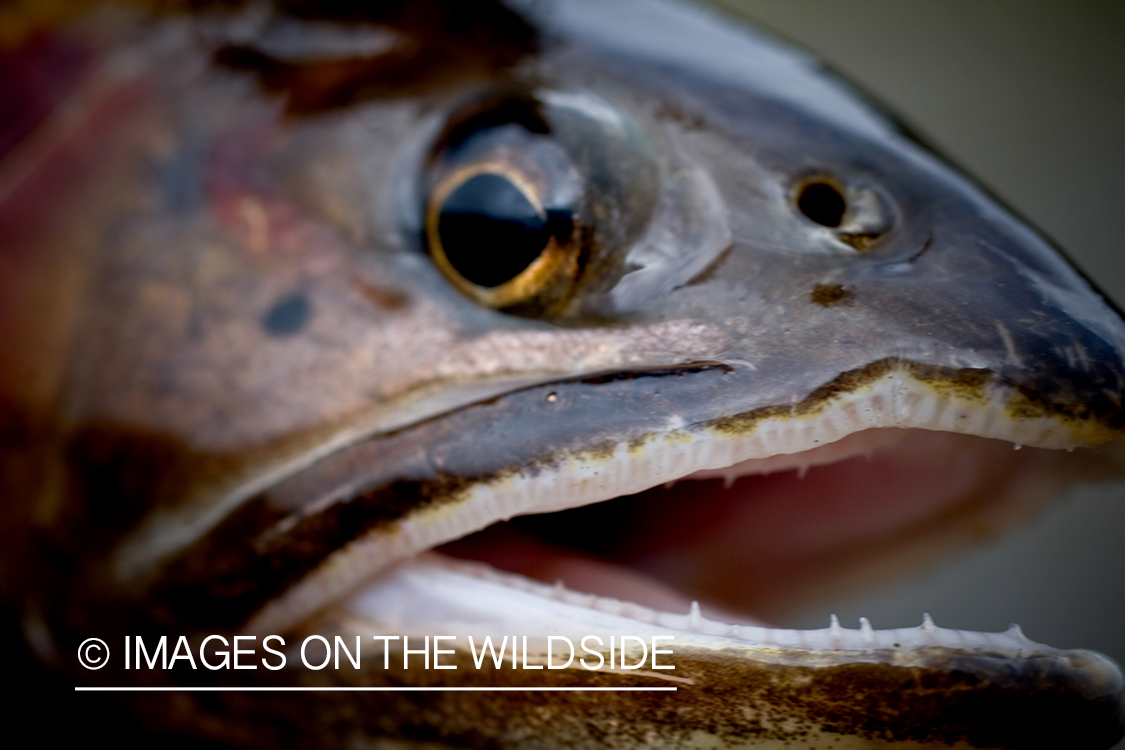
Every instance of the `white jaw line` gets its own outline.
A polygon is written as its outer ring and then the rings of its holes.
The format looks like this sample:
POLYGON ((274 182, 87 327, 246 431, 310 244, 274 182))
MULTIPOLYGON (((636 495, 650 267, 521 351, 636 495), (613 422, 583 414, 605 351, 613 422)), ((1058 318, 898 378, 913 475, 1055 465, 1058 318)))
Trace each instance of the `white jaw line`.
POLYGON ((762 419, 745 432, 734 433, 717 428, 694 429, 678 418, 670 419, 667 428, 639 445, 623 440, 611 452, 560 454, 552 465, 476 483, 455 500, 420 509, 355 540, 328 556, 318 568, 263 608, 247 623, 246 632, 258 634, 284 632, 352 592, 383 570, 424 551, 519 515, 554 512, 630 494, 693 475, 735 477, 834 462, 851 456, 864 455, 895 440, 893 432, 856 435, 875 428, 914 428, 966 434, 1046 448, 1072 448, 1080 444, 1065 425, 1045 417, 1014 419, 1006 413, 1007 392, 994 387, 985 399, 940 391, 904 371, 893 371, 854 391, 842 395, 811 414, 762 419))
MULTIPOLYGON (((1110 660, 1094 652, 1059 650, 1027 639, 1016 624, 1003 633, 987 633, 940 628, 926 614, 920 627, 876 630, 863 618, 859 629, 842 628, 834 615, 829 627, 818 630, 791 630, 722 623, 703 617, 696 603, 687 614, 666 613, 615 599, 569 591, 560 584, 550 586, 479 564, 428 554, 391 569, 376 582, 325 611, 316 624, 344 634, 394 633, 400 635, 456 634, 454 644, 464 648, 469 635, 479 642, 518 634, 528 636, 528 663, 546 663, 549 657, 547 636, 564 636, 579 644, 586 635, 597 635, 606 646, 611 636, 629 635, 648 641, 653 636, 673 636, 667 643, 675 650, 735 651, 740 658, 769 663, 823 667, 847 663, 878 663, 904 667, 925 667, 929 661, 951 651, 1008 660, 1055 660, 1067 671, 1083 674, 1091 692, 1114 696, 1123 689, 1122 671, 1110 660)), ((685 681, 673 672, 643 671, 644 675, 674 681, 685 681)))

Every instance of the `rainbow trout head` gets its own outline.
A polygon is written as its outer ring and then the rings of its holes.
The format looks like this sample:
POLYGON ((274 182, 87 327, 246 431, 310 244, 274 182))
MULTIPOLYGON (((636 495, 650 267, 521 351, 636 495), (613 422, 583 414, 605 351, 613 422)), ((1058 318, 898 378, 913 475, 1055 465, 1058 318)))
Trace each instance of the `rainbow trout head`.
POLYGON ((3 540, 12 563, 3 584, 21 603, 28 640, 46 662, 101 684, 192 684, 197 675, 72 670, 69 656, 86 636, 283 635, 291 646, 309 635, 457 636, 451 670, 379 668, 223 673, 226 686, 678 687, 675 694, 494 693, 272 695, 150 704, 168 725, 246 745, 340 743, 389 737, 454 745, 845 747, 1108 747, 1121 736, 1122 673, 1097 653, 1055 650, 1022 637, 936 628, 786 631, 760 625, 796 602, 923 564, 1028 515, 1074 478, 1107 472, 1125 425, 1125 322, 1051 245, 806 54, 681 4, 572 1, 548 4, 260 4, 190 16, 101 7, 46 35, 13 11, 0 26, 19 71, 40 71, 52 85, 13 84, 13 98, 27 114, 0 142, 0 226, 5 234, 0 379, 5 426, 3 540), (675 670, 565 669, 474 668, 466 636, 524 639, 523 662, 544 666, 550 636, 597 636, 606 659, 611 636, 672 637, 675 670))

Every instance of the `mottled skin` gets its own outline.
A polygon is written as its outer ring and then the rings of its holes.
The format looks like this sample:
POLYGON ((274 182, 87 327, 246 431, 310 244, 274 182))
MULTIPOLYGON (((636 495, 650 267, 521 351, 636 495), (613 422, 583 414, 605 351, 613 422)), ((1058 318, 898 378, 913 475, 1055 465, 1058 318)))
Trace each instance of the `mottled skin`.
MULTIPOLYGON (((296 18, 384 23, 394 34, 382 49, 356 58, 282 60, 253 16, 93 14, 52 38, 79 63, 60 68, 59 109, 19 135, 0 164, 0 232, 4 238, 0 350, 3 492, 4 589, 66 655, 83 633, 235 628, 338 547, 366 531, 482 482, 550 464, 563 450, 596 457, 617 442, 642 442, 674 415, 701 430, 738 435, 769 414, 798 416, 890 369, 965 400, 999 398, 1011 422, 1050 419, 1060 430, 1045 447, 1091 446, 1119 437, 1125 424, 1125 323, 1047 243, 849 90, 756 37, 684 22, 672 47, 600 26, 596 4, 566 3, 528 20, 491 3, 473 9, 391 3, 374 9, 293 2, 279 4, 296 18), (454 125, 485 101, 534 100, 585 181, 576 219, 581 266, 547 305, 490 310, 459 293, 425 255, 424 203, 454 125), (811 223, 794 205, 801 185, 816 178, 833 180, 854 208, 836 228, 811 223), (359 473, 350 456, 371 449, 381 464, 353 490, 358 502, 300 514, 302 502, 359 473), (789 61, 792 86, 757 56, 763 48, 789 61), (301 521, 262 541, 277 522, 295 513, 301 521), (551 414, 549 430, 527 420, 535 409, 551 414), (499 444, 470 439, 485 424, 499 444)), ((428 729, 435 739, 469 743, 438 702, 428 729)), ((681 11, 665 9, 643 17, 667 30, 681 11)), ((216 729, 189 712, 200 728, 243 742, 228 722, 216 729)), ((386 730, 424 739, 389 720, 386 730)))
MULTIPOLYGON (((175 718, 189 731, 194 723, 214 722, 231 741, 252 746, 345 746, 364 737, 398 736, 440 747, 786 747, 830 747, 851 748, 1038 747, 1096 745, 1112 741, 1103 724, 1105 705, 1077 699, 1064 674, 1047 661, 1015 681, 1005 678, 992 659, 955 653, 934 654, 931 669, 863 663, 793 666, 748 661, 736 653, 683 650, 676 655, 678 693, 443 693, 289 694, 256 696, 252 701, 237 693, 217 695, 207 711, 184 709, 175 718), (1048 710, 1057 721, 1042 722, 1036 716, 1048 710)), ((296 679, 307 686, 418 686, 617 687, 667 685, 646 677, 578 671, 549 674, 474 667, 468 653, 444 659, 458 671, 402 671, 400 651, 393 650, 390 670, 307 673, 296 679)), ((293 685, 296 674, 282 673, 220 680, 223 685, 293 685)), ((162 701, 143 696, 148 711, 169 713, 162 701)))

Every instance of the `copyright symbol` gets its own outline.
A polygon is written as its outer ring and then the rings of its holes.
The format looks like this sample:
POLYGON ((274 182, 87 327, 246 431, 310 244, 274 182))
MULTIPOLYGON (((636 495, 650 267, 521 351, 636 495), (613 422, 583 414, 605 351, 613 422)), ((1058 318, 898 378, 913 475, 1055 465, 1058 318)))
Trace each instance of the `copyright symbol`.
POLYGON ((109 657, 109 650, 107 645, 103 640, 96 638, 88 638, 80 644, 78 651, 78 659, 81 665, 87 669, 92 670, 96 670, 103 667, 108 663, 109 657))

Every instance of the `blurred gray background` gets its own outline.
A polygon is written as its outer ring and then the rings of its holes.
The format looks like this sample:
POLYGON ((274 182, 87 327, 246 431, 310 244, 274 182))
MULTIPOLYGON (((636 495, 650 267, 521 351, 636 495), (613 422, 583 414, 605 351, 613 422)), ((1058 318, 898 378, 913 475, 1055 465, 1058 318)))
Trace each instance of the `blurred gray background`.
MULTIPOLYGON (((1125 3, 1118 0, 1055 2, 946 0, 941 3, 898 0, 711 0, 727 12, 748 19, 812 51, 895 110, 929 141, 1055 239, 1118 306, 1125 307, 1125 3)), ((1030 638, 1059 647, 1097 649, 1125 664, 1125 482, 1077 489, 1035 522, 993 545, 960 557, 941 568, 862 597, 819 602, 782 623, 791 627, 823 627, 834 610, 850 628, 866 615, 877 628, 918 625, 922 612, 930 612, 940 626, 998 631, 1017 621, 1030 638)))

